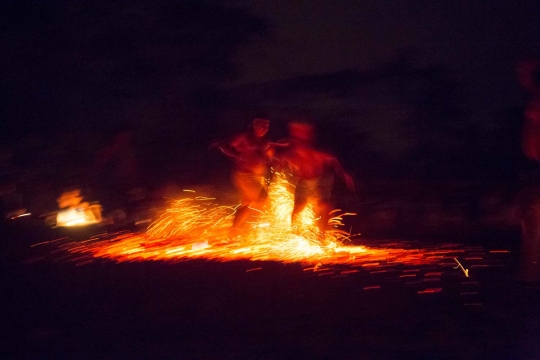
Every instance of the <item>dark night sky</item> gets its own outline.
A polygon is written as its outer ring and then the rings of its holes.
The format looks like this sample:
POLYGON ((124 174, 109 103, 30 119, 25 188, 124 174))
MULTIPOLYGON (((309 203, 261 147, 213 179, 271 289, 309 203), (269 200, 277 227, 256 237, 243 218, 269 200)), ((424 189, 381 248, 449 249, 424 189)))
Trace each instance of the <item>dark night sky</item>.
MULTIPOLYGON (((517 61, 530 54, 540 53, 540 1, 470 0, 342 0, 338 1, 316 0, 303 1, 247 0, 208 1, 208 6, 197 1, 189 2, 135 0, 127 2, 101 1, 90 2, 59 0, 45 2, 26 0, 19 2, 0 1, 1 12, 0 87, 3 95, 0 112, 6 128, 33 128, 45 122, 64 121, 74 123, 88 120, 101 126, 122 118, 141 118, 150 128, 155 125, 155 119, 164 114, 178 123, 190 117, 181 113, 180 95, 192 83, 212 83, 214 69, 227 72, 231 55, 240 69, 237 80, 229 80, 228 85, 256 83, 285 79, 301 75, 322 74, 345 70, 365 71, 395 60, 404 54, 418 67, 436 66, 446 68, 464 88, 463 105, 469 123, 486 127, 491 126, 492 119, 510 108, 523 106, 526 95, 518 86, 515 69, 517 61), (229 12, 215 4, 239 6, 268 21, 268 33, 263 35, 264 26, 244 13, 229 12), (29 124, 10 126, 17 119, 29 124)), ((407 146, 408 135, 397 134, 395 124, 378 120, 369 130, 381 148, 384 144, 394 154, 400 141, 407 146)), ((181 131, 198 132, 188 126, 181 131)))
MULTIPOLYGON (((234 84, 270 81, 301 75, 328 73, 346 69, 369 70, 406 52, 416 64, 447 67, 466 88, 467 108, 479 113, 501 107, 523 104, 524 93, 516 85, 515 62, 527 54, 540 52, 540 1, 480 0, 436 0, 428 1, 410 0, 342 0, 338 1, 314 0, 307 1, 297 0, 280 1, 270 0, 229 0, 222 3, 243 7, 268 20, 270 36, 254 38, 247 47, 241 39, 235 59, 241 70, 234 84)), ((207 20, 222 23, 233 19, 210 13, 200 18, 183 18, 185 10, 168 16, 168 9, 155 16, 154 12, 158 7, 174 6, 172 2, 164 0, 151 6, 145 1, 107 3, 98 1, 94 3, 56 1, 44 2, 27 0, 21 3, 2 1, 2 9, 12 11, 1 16, 3 23, 0 27, 2 80, 7 89, 16 89, 17 94, 33 92, 45 102, 52 103, 50 99, 66 104, 60 97, 79 96, 78 101, 88 95, 94 85, 102 94, 113 77, 135 71, 139 75, 148 70, 146 60, 154 63, 167 81, 178 78, 175 62, 187 52, 197 51, 196 42, 189 48, 175 48, 175 42, 157 44, 160 50, 156 51, 152 36, 162 39, 182 31, 182 23, 199 24, 207 20), (59 19, 50 11, 56 7, 65 13, 59 19), (126 51, 118 50, 118 45, 126 46, 126 51), (78 85, 81 93, 72 91, 78 85), (107 17, 98 14, 107 10, 107 17), (76 13, 78 17, 70 16, 69 12, 76 13)), ((223 37, 219 25, 211 25, 210 33, 203 33, 196 41, 205 41, 214 35, 213 46, 232 38, 223 37)), ((225 50, 211 61, 219 61, 231 55, 225 50)), ((236 19, 234 31, 242 32, 243 20, 236 19)))
POLYGON ((524 56, 540 51, 540 1, 471 0, 413 1, 399 0, 343 0, 335 2, 323 0, 258 1, 236 0, 238 4, 252 9, 254 13, 268 18, 272 27, 272 39, 254 44, 243 52, 238 58, 243 63, 245 76, 241 81, 245 83, 281 79, 297 75, 329 72, 353 68, 363 70, 372 68, 404 51, 411 51, 418 64, 441 65, 450 68, 467 91, 468 107, 479 114, 490 112, 495 108, 522 104, 524 94, 518 87, 515 76, 515 62, 524 56))

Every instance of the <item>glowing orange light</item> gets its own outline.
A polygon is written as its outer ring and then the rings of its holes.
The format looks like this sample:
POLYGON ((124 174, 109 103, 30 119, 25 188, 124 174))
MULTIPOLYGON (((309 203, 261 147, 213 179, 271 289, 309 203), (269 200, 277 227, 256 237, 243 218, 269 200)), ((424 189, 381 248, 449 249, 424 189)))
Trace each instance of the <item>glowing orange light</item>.
POLYGON ((56 226, 62 227, 81 226, 100 223, 101 221, 101 207, 98 205, 91 205, 87 206, 78 208, 70 208, 63 210, 58 211, 56 219, 56 226))

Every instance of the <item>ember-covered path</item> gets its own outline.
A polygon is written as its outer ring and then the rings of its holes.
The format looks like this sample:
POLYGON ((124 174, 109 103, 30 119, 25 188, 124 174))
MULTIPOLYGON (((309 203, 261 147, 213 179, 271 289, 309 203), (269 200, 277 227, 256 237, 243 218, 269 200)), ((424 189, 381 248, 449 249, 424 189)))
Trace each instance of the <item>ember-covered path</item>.
POLYGON ((319 276, 293 263, 236 261, 223 263, 200 260, 175 263, 144 262, 116 264, 106 259, 82 266, 55 260, 31 244, 57 235, 45 229, 22 228, 2 229, 0 312, 2 320, 2 358, 11 359, 280 359, 305 358, 351 359, 540 359, 540 289, 517 284, 511 278, 512 258, 508 266, 479 268, 468 279, 458 270, 441 281, 442 292, 418 293, 417 288, 398 277, 375 275, 363 270, 346 276, 319 276))

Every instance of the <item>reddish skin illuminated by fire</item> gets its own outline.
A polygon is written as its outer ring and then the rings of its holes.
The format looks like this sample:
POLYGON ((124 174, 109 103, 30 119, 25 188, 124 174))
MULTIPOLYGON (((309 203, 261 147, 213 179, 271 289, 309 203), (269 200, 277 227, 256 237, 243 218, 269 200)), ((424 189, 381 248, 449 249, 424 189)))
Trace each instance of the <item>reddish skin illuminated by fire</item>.
POLYGON ((540 59, 535 59, 524 61, 518 66, 518 72, 520 83, 526 90, 530 92, 531 97, 525 111, 525 122, 522 137, 522 146, 524 153, 529 159, 540 162, 540 83, 539 85, 540 79, 536 79, 535 73, 540 73, 540 59))
MULTIPOLYGON (((540 185, 537 181, 533 181, 531 185, 523 192, 525 200, 523 204, 521 224, 521 261, 520 276, 521 280, 528 282, 540 282, 540 185)), ((521 85, 532 94, 524 113, 525 117, 522 135, 522 148, 526 157, 540 165, 540 58, 523 61, 519 65, 518 70, 518 74, 521 85)))
POLYGON ((269 121, 265 119, 255 119, 252 124, 252 130, 235 136, 229 143, 218 143, 217 145, 223 154, 233 159, 234 165, 233 182, 239 193, 241 203, 236 212, 231 231, 231 236, 236 237, 240 234, 250 216, 262 208, 267 197, 266 176, 269 170, 269 146, 268 142, 265 138, 269 128, 269 121))
POLYGON ((297 216, 305 207, 310 201, 314 203, 316 215, 319 220, 318 225, 319 229, 324 233, 328 224, 329 214, 331 209, 330 198, 333 180, 333 175, 336 174, 342 179, 350 190, 354 192, 354 184, 351 176, 346 173, 336 157, 328 153, 318 150, 313 146, 314 134, 314 130, 311 125, 293 122, 289 124, 289 134, 291 138, 290 145, 282 160, 285 165, 291 170, 298 180, 295 195, 294 207, 292 213, 292 224, 297 224, 297 216))

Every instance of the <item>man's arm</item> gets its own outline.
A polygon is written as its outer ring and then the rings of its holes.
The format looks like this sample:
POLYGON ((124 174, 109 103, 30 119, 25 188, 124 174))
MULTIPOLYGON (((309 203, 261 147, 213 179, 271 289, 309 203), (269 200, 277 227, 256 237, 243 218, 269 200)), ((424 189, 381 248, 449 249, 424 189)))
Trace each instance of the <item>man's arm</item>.
POLYGON ((346 185, 349 190, 354 192, 355 190, 354 182, 351 176, 347 173, 346 173, 341 164, 336 157, 331 155, 327 155, 327 161, 330 165, 336 174, 344 181, 346 185))
POLYGON ((536 78, 538 72, 540 72, 540 59, 530 59, 522 61, 518 64, 517 74, 518 72, 518 79, 522 87, 529 91, 534 93, 540 91, 538 81, 536 78))
POLYGON ((243 141, 243 137, 240 135, 234 138, 230 141, 222 141, 224 140, 213 142, 210 146, 211 149, 216 147, 225 155, 229 157, 234 159, 238 159, 240 154, 237 147, 241 146, 241 142, 243 141))
POLYGON ((523 151, 527 158, 540 162, 540 113, 536 114, 527 113, 526 116, 525 122, 522 135, 522 147, 523 151))

